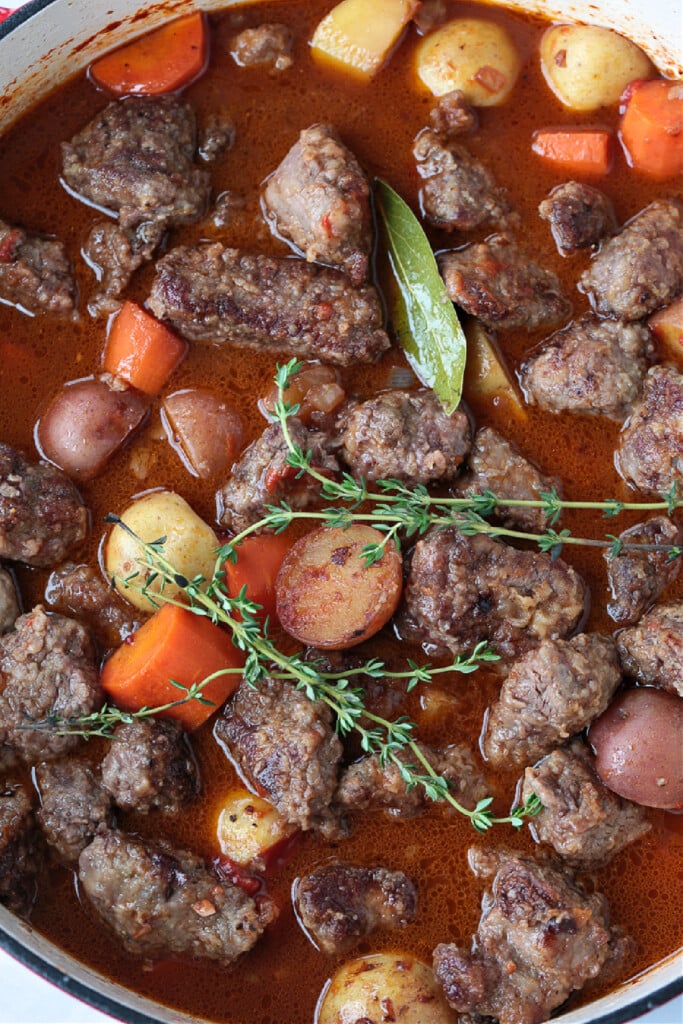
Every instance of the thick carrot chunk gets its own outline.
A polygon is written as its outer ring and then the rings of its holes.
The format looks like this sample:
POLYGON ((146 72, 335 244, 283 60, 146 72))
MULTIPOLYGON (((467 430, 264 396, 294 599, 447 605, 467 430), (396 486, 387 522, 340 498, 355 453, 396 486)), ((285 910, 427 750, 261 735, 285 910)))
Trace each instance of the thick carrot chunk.
POLYGON ((660 80, 632 82, 624 93, 620 134, 623 145, 630 163, 637 170, 653 178, 662 179, 683 173, 683 85, 679 82, 660 80))
POLYGON ((533 152, 549 162, 555 165, 565 173, 581 176, 603 176, 609 172, 612 162, 612 134, 605 130, 557 129, 539 131, 535 133, 532 145, 533 152))
POLYGON ((183 359, 187 349, 187 344, 163 324, 136 304, 127 300, 113 322, 108 336, 104 356, 104 370, 148 395, 156 395, 161 391, 173 371, 183 359))

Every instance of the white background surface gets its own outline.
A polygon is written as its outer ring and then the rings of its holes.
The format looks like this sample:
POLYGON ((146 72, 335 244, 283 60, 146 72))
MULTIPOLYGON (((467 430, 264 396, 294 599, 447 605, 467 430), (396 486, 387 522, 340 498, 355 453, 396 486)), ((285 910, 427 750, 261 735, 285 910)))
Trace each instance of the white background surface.
MULTIPOLYGON (((14 961, 0 950, 0 1024, 113 1024, 112 1018, 106 1016, 65 994, 14 961)), ((638 1024, 683 1024, 683 996, 651 1012, 638 1020, 638 1024)))

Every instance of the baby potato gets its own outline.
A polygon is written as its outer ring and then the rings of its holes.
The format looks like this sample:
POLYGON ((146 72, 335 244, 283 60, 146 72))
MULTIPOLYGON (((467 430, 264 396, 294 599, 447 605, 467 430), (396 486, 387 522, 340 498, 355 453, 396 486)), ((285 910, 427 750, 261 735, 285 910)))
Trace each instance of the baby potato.
MULTIPOLYGON (((164 555, 177 571, 189 579, 201 575, 208 579, 212 576, 219 542, 213 530, 198 516, 181 496, 171 491, 156 491, 148 494, 134 501, 121 516, 122 521, 141 539, 148 542, 165 537, 164 555)), ((126 587, 123 581, 136 572, 141 573, 136 582, 142 585, 149 572, 144 563, 144 555, 138 542, 118 525, 113 528, 106 542, 104 560, 107 576, 114 579, 115 587, 123 597, 140 610, 149 612, 154 610, 154 605, 136 586, 126 587)), ((165 596, 176 597, 182 593, 182 587, 167 585, 163 589, 165 596)), ((152 595, 161 592, 161 581, 156 579, 147 588, 152 595)))
POLYGON ((521 68, 520 58, 514 43, 504 28, 491 21, 472 18, 463 18, 450 21, 424 38, 418 47, 416 55, 416 70, 419 78, 435 96, 441 96, 457 89, 462 91, 468 103, 478 106, 494 106, 503 103, 514 86, 521 68))
POLYGON ((360 643, 376 633, 384 626, 396 609, 402 591, 402 559, 392 543, 387 543, 380 560, 371 565, 366 564, 363 554, 365 546, 380 544, 385 537, 378 530, 359 524, 354 524, 346 529, 321 527, 300 538, 285 557, 276 580, 276 606, 278 619, 285 630, 300 641, 320 648, 338 650, 345 649, 360 643))
POLYGON ((430 968, 409 954, 394 953, 365 956, 350 961, 337 971, 319 1002, 315 1024, 356 1024, 360 1021, 369 1024, 383 1024, 388 1019, 386 1006, 391 1006, 391 1018, 404 1024, 454 1024, 458 1016, 448 1006, 430 968))
POLYGON ((568 108, 578 111, 589 111, 617 103, 625 87, 633 80, 653 77, 654 70, 650 60, 637 45, 612 30, 593 26, 559 25, 550 28, 543 35, 540 46, 541 65, 546 81, 559 100, 568 108))
POLYGON ((278 845, 295 833, 297 827, 287 822, 271 803, 243 788, 231 790, 224 800, 217 821, 217 837, 221 853, 233 863, 242 866, 252 865, 261 868, 278 845))

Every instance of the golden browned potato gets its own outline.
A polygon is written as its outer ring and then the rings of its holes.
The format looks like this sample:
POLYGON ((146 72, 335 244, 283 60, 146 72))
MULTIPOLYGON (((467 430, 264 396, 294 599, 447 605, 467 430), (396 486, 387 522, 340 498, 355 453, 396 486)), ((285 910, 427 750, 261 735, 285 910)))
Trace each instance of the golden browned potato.
POLYGON ((416 51, 416 72, 423 83, 436 97, 461 89, 468 103, 478 106, 492 106, 504 102, 517 80, 522 64, 514 43, 505 29, 493 21, 471 18, 461 18, 449 22, 424 38, 416 51))
MULTIPOLYGON (((177 571, 190 580, 199 574, 208 580, 212 576, 219 543, 214 531, 198 516, 181 496, 172 491, 156 491, 135 500, 121 516, 122 521, 141 539, 148 542, 165 537, 164 555, 177 571)), ((138 542, 119 526, 115 526, 107 540, 105 550, 105 569, 108 576, 114 579, 116 588, 122 596, 136 607, 147 612, 155 610, 153 605, 137 586, 126 587, 123 582, 135 573, 139 573, 138 582, 142 585, 147 574, 144 563, 144 555, 138 542)), ((173 598, 181 594, 181 588, 166 585, 163 593, 173 598)), ((148 586, 150 594, 158 594, 162 583, 157 579, 148 586)))
POLYGON ((358 77, 369 79, 380 70, 395 46, 405 26, 421 5, 415 0, 342 0, 318 24, 311 41, 311 51, 313 58, 322 63, 329 63, 358 77))
POLYGON ((381 543, 384 536, 378 531, 362 524, 354 524, 347 529, 321 527, 304 536, 295 543, 283 562, 276 581, 277 616, 285 630, 304 643, 326 649, 344 649, 360 643, 377 632, 389 619, 397 607, 402 587, 401 557, 391 542, 386 545, 381 560, 368 566, 362 556, 364 547, 381 543))
POLYGON ((457 1016, 448 1006, 430 968, 410 954, 397 953, 389 954, 384 953, 361 957, 348 962, 334 975, 320 1003, 315 1024, 385 1024, 387 1005, 391 1006, 392 1018, 402 1024, 455 1024, 457 1016))
POLYGON ((635 79, 650 78, 654 72, 651 62, 637 45, 612 30, 593 26, 569 25, 556 25, 547 30, 542 37, 540 48, 541 66, 548 85, 563 104, 572 110, 587 111, 616 104, 626 86, 635 79))
POLYGON ((242 787, 229 792, 222 803, 217 820, 217 838, 221 853, 233 863, 245 866, 255 863, 259 866, 265 863, 275 847, 294 834, 296 827, 286 821, 271 803, 242 787))

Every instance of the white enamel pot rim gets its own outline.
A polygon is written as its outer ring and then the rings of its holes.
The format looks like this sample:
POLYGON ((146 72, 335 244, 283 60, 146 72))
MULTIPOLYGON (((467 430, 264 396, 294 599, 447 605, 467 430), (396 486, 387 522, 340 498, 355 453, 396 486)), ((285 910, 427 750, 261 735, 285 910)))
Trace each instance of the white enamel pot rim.
MULTIPOLYGON (((10 125, 18 116, 67 76, 86 66, 98 50, 126 41, 157 25, 167 17, 197 8, 208 10, 228 5, 237 0, 163 0, 145 5, 144 0, 108 0, 107 4, 92 0, 31 0, 0 26, 0 132, 10 125)), ((206 1023, 140 997, 64 953, 25 923, 0 906, 0 945, 19 961, 68 992, 110 1015, 133 1024, 202 1024, 206 1023)), ((683 0, 491 0, 524 10, 540 12, 558 20, 576 20, 608 26, 626 34, 643 46, 664 73, 683 78, 683 0)), ((625 1024, 683 992, 683 967, 681 955, 673 955, 604 998, 555 1019, 563 1024, 625 1024)))

